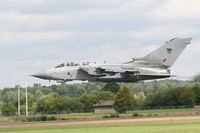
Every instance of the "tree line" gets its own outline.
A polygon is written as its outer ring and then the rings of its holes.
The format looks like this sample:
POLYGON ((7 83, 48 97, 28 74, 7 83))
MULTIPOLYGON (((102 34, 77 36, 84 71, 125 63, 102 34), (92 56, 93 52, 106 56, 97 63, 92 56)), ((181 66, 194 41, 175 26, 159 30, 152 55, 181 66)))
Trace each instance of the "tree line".
MULTIPOLYGON (((29 114, 52 114, 71 113, 90 112, 94 112, 94 105, 102 100, 114 100, 113 108, 120 113, 124 113, 128 110, 143 109, 160 108, 164 108, 193 107, 196 105, 200 105, 200 85, 198 81, 192 82, 181 81, 175 80, 164 80, 160 81, 154 81, 146 83, 142 82, 135 84, 118 84, 113 82, 105 84, 101 83, 95 83, 79 84, 71 85, 63 84, 59 85, 43 86, 36 84, 28 88, 28 98, 29 114)), ((0 90, 0 113, 4 115, 16 115, 17 111, 17 88, 5 88, 0 90)), ((20 91, 21 113, 25 115, 25 89, 21 87, 20 91)))

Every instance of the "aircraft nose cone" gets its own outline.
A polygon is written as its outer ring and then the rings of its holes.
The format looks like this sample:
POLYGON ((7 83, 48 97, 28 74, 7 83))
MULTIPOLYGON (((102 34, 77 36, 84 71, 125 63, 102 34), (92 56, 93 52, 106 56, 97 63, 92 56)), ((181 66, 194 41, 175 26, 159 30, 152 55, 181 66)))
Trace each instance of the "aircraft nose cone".
POLYGON ((44 72, 40 72, 42 73, 38 73, 31 75, 31 76, 42 79, 50 79, 50 76, 44 72))

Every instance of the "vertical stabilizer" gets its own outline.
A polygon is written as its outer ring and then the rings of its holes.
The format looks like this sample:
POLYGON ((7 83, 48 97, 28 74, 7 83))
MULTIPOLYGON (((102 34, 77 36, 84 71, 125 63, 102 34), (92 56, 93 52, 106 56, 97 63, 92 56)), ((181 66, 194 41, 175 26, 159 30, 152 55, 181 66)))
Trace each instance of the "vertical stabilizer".
POLYGON ((156 63, 157 64, 161 66, 167 67, 167 68, 172 66, 177 59, 188 44, 190 44, 192 38, 173 38, 175 39, 170 39, 172 40, 166 42, 166 44, 160 47, 154 51, 144 57, 143 60, 150 62, 156 63))

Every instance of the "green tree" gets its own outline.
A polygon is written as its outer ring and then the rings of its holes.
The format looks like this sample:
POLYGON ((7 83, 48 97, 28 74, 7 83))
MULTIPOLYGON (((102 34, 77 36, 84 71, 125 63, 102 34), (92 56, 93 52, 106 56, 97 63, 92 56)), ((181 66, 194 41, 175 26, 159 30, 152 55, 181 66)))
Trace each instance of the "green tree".
POLYGON ((11 91, 7 91, 2 95, 2 99, 4 103, 13 103, 13 104, 17 103, 17 93, 13 90, 9 90, 11 91))
POLYGON ((200 105, 200 84, 198 83, 199 84, 195 84, 192 88, 194 92, 195 96, 195 103, 198 105, 200 105))
POLYGON ((38 106, 37 102, 33 102, 31 105, 30 111, 33 113, 36 113, 37 111, 38 106))
POLYGON ((144 101, 144 105, 143 108, 147 109, 152 108, 154 104, 153 105, 154 94, 148 94, 145 99, 144 101))
POLYGON ((194 90, 193 92, 191 88, 185 88, 182 92, 180 96, 182 104, 187 107, 193 107, 195 104, 195 97, 194 90))
POLYGON ((181 104, 180 99, 180 95, 182 92, 183 88, 181 87, 177 87, 173 88, 170 86, 169 88, 169 85, 167 89, 166 87, 163 91, 162 89, 162 95, 161 100, 157 99, 158 101, 162 101, 161 106, 180 106, 181 104))
POLYGON ((75 99, 71 99, 71 105, 70 106, 71 112, 75 112, 79 113, 83 111, 84 107, 84 106, 80 100, 79 98, 73 98, 75 99))
POLYGON ((161 91, 159 91, 155 93, 151 93, 146 96, 144 103, 144 108, 146 108, 159 107, 163 105, 163 92, 161 91))
POLYGON ((120 86, 115 82, 109 82, 101 89, 104 91, 110 91, 114 93, 115 94, 120 90, 120 86))
POLYGON ((142 109, 143 108, 145 99, 145 95, 144 92, 141 92, 136 95, 134 95, 135 103, 135 107, 133 108, 142 109))
POLYGON ((20 113, 24 115, 26 114, 26 105, 21 105, 20 108, 20 113))
POLYGON ((2 114, 8 116, 15 115, 17 110, 15 106, 16 105, 10 104, 5 103, 4 105, 3 103, 2 114))
POLYGON ((42 91, 43 90, 38 89, 34 92, 33 97, 35 101, 40 100, 38 99, 44 95, 42 91))
POLYGON ((94 112, 94 103, 95 105, 98 101, 98 100, 97 96, 92 94, 87 94, 89 95, 83 95, 80 99, 80 100, 84 107, 83 106, 83 111, 86 112, 94 112))
POLYGON ((55 93, 53 93, 49 94, 50 95, 44 97, 39 100, 37 105, 36 108, 37 106, 37 111, 43 113, 48 113, 52 114, 61 113, 65 113, 78 112, 82 112, 83 108, 83 105, 79 99, 75 98, 71 98, 64 96, 59 96, 59 95, 55 93))
POLYGON ((58 86, 58 90, 57 91, 60 96, 77 97, 78 97, 82 95, 85 91, 84 88, 80 85, 70 85, 62 84, 58 86))
POLYGON ((112 92, 108 91, 100 91, 102 92, 98 92, 97 95, 98 99, 101 100, 112 100, 114 96, 114 94, 112 92))
POLYGON ((56 111, 55 105, 55 101, 59 95, 55 93, 51 93, 48 95, 40 98, 38 102, 37 111, 43 113, 48 113, 46 114, 51 113, 56 113, 55 109, 56 111))
POLYGON ((193 107, 195 103, 195 98, 196 98, 193 90, 191 86, 187 85, 182 86, 172 87, 168 86, 168 87, 164 89, 148 95, 147 96, 145 100, 144 107, 150 108, 169 107, 176 106, 180 106, 193 107))
POLYGON ((134 99, 133 95, 129 89, 129 87, 128 89, 125 85, 123 88, 123 89, 120 90, 117 94, 114 101, 114 105, 113 106, 116 111, 120 113, 124 113, 129 109, 131 108, 134 103, 134 99))
POLYGON ((0 101, 2 101, 2 90, 0 88, 0 101))
POLYGON ((0 114, 2 114, 3 103, 4 102, 0 101, 0 114))

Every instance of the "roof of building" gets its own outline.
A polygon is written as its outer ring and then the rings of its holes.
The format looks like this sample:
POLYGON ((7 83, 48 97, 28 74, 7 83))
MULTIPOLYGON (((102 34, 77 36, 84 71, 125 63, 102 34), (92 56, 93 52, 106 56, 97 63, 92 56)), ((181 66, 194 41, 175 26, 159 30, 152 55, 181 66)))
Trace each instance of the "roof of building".
POLYGON ((103 100, 101 101, 93 106, 96 106, 94 107, 105 106, 112 106, 114 102, 113 100, 103 100))

